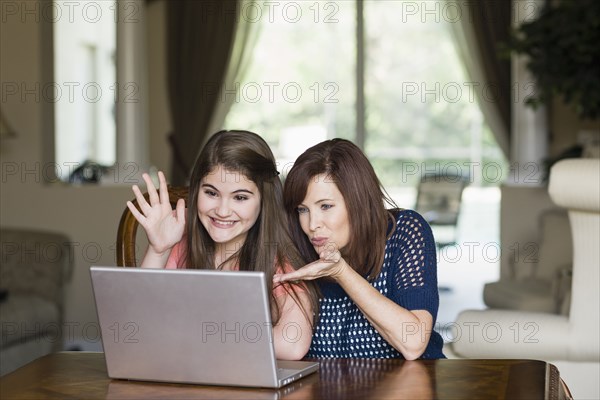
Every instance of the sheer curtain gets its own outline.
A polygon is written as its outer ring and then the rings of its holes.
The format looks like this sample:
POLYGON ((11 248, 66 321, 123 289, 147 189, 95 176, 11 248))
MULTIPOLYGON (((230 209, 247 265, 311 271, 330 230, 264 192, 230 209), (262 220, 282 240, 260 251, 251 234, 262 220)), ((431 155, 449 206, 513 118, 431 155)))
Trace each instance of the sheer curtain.
POLYGON ((481 109, 485 119, 504 154, 510 159, 511 93, 511 72, 510 60, 500 58, 498 50, 499 43, 507 42, 511 26, 512 0, 484 0, 461 2, 447 0, 448 6, 457 10, 456 19, 451 20, 452 32, 456 48, 474 88, 481 109))

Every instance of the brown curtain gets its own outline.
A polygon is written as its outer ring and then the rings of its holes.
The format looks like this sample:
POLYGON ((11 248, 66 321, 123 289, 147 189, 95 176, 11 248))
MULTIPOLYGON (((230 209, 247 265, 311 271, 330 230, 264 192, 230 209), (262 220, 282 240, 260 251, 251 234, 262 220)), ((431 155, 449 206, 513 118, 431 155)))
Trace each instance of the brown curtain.
POLYGON ((476 91, 483 114, 505 155, 509 158, 510 146, 511 106, 511 61, 500 54, 500 44, 507 43, 510 34, 512 13, 512 0, 482 0, 459 2, 447 0, 461 7, 461 19, 453 24, 453 30, 461 58, 472 81, 478 83, 479 87, 476 91))
POLYGON ((238 2, 234 0, 171 0, 166 2, 167 10, 168 81, 169 89, 169 97, 173 130, 169 137, 172 153, 172 175, 170 181, 172 185, 186 185, 187 181, 197 155, 207 136, 211 134, 208 129, 213 113, 221 99, 220 89, 225 75, 234 39, 238 2))
POLYGON ((510 131, 511 115, 511 107, 510 103, 511 93, 511 72, 510 59, 500 57, 499 44, 508 42, 511 26, 512 0, 481 0, 466 2, 472 8, 470 13, 473 17, 473 23, 477 40, 477 51, 480 53, 487 83, 493 90, 497 103, 498 111, 507 130, 510 131))

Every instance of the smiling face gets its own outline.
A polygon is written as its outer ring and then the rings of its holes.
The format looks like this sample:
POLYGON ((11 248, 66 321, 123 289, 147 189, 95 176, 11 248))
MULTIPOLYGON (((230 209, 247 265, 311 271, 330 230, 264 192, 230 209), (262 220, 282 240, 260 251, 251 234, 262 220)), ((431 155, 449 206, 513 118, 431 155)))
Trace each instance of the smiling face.
POLYGON ((334 248, 338 250, 342 249, 349 243, 350 237, 350 223, 345 201, 336 184, 325 174, 321 174, 312 178, 307 188, 306 196, 302 202, 297 208, 301 227, 304 232, 308 237, 317 253, 334 248))
POLYGON ((232 172, 217 166, 201 180, 198 195, 197 208, 199 220, 215 243, 217 251, 222 250, 232 253, 240 249, 246 239, 248 232, 256 222, 261 210, 261 196, 257 185, 239 172, 232 172))

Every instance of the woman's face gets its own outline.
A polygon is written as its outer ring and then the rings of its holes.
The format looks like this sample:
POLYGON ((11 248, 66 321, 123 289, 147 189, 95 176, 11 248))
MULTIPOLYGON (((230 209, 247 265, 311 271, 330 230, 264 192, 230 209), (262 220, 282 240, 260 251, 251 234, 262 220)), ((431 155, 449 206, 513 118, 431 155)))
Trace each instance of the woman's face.
POLYGON ((200 184, 197 204, 198 218, 216 244, 227 252, 232 254, 240 249, 246 239, 248 232, 255 223, 261 211, 261 196, 255 183, 239 172, 232 172, 218 166, 203 178, 200 184))
POLYGON ((311 178, 305 198, 297 208, 301 227, 311 242, 317 253, 321 254, 324 250, 340 250, 348 244, 350 239, 350 223, 345 201, 336 184, 324 173, 311 178))

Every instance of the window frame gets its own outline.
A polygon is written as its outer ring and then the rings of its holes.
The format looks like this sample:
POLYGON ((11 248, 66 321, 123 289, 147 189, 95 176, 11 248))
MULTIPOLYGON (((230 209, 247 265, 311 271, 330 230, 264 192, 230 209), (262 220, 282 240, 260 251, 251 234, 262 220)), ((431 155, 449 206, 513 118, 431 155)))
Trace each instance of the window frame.
MULTIPOLYGON (((116 10, 116 75, 117 93, 115 105, 116 145, 116 163, 110 167, 109 179, 101 180, 97 184, 129 185, 141 181, 141 174, 149 169, 149 165, 148 108, 147 94, 146 4, 146 0, 126 0, 124 1, 115 1, 116 10), (132 98, 123 94, 131 84, 135 85, 134 90, 138 97, 132 98)), ((42 159, 44 163, 44 184, 71 184, 63 179, 56 173, 56 168, 68 168, 69 173, 78 167, 78 163, 66 163, 62 166, 58 164, 56 157, 56 112, 54 102, 44 101, 41 108, 43 132, 42 137, 42 159)), ((42 18, 40 22, 41 48, 41 79, 44 84, 55 83, 54 52, 55 43, 54 36, 54 22, 49 18, 42 18)), ((54 0, 42 0, 41 7, 51 9, 54 0)))

